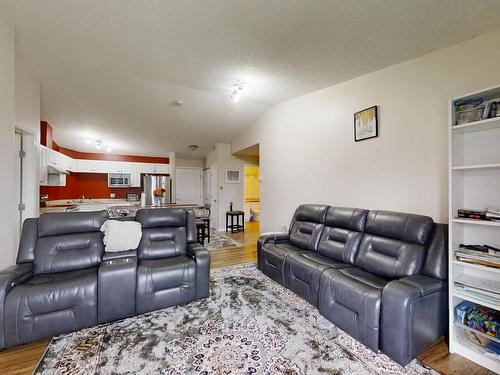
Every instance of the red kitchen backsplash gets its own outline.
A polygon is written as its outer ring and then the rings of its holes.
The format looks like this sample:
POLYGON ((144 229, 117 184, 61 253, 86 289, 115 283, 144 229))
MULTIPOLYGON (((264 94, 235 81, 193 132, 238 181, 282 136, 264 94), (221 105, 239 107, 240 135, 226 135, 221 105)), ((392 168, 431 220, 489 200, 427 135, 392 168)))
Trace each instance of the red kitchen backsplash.
POLYGON ((40 195, 48 194, 48 200, 71 199, 76 199, 81 198, 83 194, 85 198, 100 199, 110 198, 111 193, 115 193, 115 198, 122 199, 126 198, 127 194, 132 193, 141 194, 143 188, 112 188, 108 187, 108 174, 86 173, 71 173, 66 176, 66 186, 40 186, 40 195))

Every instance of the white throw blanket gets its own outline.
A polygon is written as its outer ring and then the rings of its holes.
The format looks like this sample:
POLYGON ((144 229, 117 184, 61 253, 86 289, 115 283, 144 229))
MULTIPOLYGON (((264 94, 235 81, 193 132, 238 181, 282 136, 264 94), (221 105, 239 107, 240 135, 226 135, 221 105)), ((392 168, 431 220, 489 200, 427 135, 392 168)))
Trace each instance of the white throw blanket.
POLYGON ((133 221, 128 221, 106 220, 100 229, 104 234, 105 252, 117 252, 131 250, 137 248, 142 236, 142 228, 140 223, 133 221))

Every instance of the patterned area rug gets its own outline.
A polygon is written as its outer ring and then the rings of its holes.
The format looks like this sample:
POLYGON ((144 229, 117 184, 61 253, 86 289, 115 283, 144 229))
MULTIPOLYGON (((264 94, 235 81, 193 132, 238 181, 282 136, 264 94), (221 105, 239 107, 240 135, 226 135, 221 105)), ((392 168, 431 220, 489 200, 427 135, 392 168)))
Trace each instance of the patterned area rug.
POLYGON ((243 245, 237 241, 236 241, 229 237, 224 235, 224 234, 213 229, 210 229, 210 242, 205 241, 205 247, 210 251, 232 248, 242 247, 243 245))
POLYGON ((307 374, 437 374, 422 367, 416 360, 404 368, 382 354, 376 354, 354 340, 322 317, 314 307, 262 274, 253 265, 219 269, 212 273, 212 293, 210 298, 185 305, 166 309, 54 338, 36 370, 36 374, 160 374, 168 375, 197 374, 284 374, 290 375, 307 374))

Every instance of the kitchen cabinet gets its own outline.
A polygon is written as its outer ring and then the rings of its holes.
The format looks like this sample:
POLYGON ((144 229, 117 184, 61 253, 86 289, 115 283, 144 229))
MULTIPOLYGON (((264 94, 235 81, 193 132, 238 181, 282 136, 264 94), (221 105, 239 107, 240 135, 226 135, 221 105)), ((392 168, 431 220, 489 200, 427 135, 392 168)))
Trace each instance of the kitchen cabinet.
POLYGON ((48 159, 47 161, 48 155, 47 148, 43 146, 40 146, 39 151, 39 181, 41 186, 48 186, 48 159))
POLYGON ((168 164, 154 164, 154 173, 165 174, 170 174, 170 165, 168 164))
POLYGON ((86 173, 91 173, 96 172, 95 160, 83 160, 81 159, 77 161, 78 166, 77 168, 77 172, 86 173))
POLYGON ((171 174, 170 164, 152 163, 128 162, 98 160, 78 159, 74 159, 66 155, 48 148, 44 146, 40 146, 39 161, 39 178, 41 186, 61 186, 65 185, 65 177, 52 177, 47 172, 47 167, 51 165, 70 172, 87 173, 101 173, 105 174, 114 173, 130 173, 131 177, 131 187, 141 187, 141 174, 171 174))
POLYGON ((127 162, 105 162, 106 164, 106 170, 110 173, 131 173, 132 171, 131 167, 131 163, 127 162))
POLYGON ((139 169, 140 173, 147 174, 151 174, 155 173, 155 165, 151 163, 138 163, 139 165, 139 169))
POLYGON ((141 187, 141 164, 143 163, 130 163, 131 183, 131 187, 141 187))

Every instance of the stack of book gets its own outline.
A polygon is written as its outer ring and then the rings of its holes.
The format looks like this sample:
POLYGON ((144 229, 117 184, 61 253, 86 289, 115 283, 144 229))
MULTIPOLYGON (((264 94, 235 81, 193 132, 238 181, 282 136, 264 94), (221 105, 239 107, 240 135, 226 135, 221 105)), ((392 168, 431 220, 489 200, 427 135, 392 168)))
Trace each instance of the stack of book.
POLYGON ((488 208, 485 213, 486 218, 487 220, 500 221, 500 209, 496 208, 488 208))
POLYGON ((486 214, 486 210, 467 209, 463 208, 458 210, 458 218, 474 219, 483 220, 487 220, 486 214))
POLYGON ((496 268, 500 268, 500 245, 466 245, 460 244, 459 248, 456 250, 455 255, 456 259, 463 262, 487 266, 496 268))
POLYGON ((488 208, 485 210, 471 209, 467 209, 463 208, 458 210, 458 218, 472 219, 481 220, 485 220, 500 221, 500 209, 496 208, 488 208))

